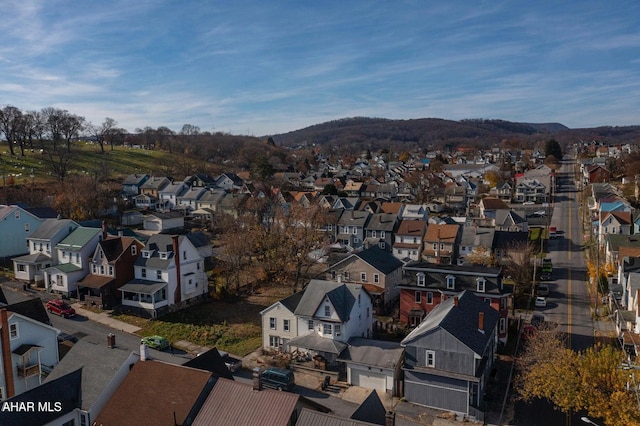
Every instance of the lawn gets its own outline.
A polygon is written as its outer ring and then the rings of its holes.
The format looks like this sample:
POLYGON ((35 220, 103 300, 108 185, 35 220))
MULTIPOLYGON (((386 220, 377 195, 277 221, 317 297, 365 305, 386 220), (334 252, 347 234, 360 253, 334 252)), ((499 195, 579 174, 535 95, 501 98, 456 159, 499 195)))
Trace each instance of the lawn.
POLYGON ((281 299, 291 294, 291 288, 273 288, 259 291, 245 299, 235 302, 209 300, 202 304, 169 314, 154 320, 147 320, 127 315, 113 315, 117 319, 140 326, 139 336, 145 336, 157 334, 167 338, 172 344, 182 339, 198 345, 217 348, 240 356, 244 356, 261 346, 261 320, 260 311, 281 299))

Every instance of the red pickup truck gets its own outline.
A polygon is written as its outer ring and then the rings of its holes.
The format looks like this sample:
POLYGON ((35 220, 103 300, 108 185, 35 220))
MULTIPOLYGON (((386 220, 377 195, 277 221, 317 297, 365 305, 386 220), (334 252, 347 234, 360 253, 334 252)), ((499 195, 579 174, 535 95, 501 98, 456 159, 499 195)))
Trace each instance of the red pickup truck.
POLYGON ((75 316, 75 310, 66 302, 60 299, 56 299, 46 302, 46 308, 47 312, 55 314, 61 316, 65 318, 69 318, 75 316))

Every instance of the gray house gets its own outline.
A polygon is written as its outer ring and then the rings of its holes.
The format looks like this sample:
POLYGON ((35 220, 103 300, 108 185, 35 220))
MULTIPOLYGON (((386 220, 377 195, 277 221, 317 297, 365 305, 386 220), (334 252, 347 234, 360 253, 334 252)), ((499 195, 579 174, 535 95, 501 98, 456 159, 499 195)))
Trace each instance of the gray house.
POLYGON ((405 397, 407 401, 429 407, 457 413, 482 421, 484 417, 482 409, 483 396, 494 361, 497 347, 497 326, 500 314, 469 291, 463 291, 456 296, 448 298, 429 313, 418 327, 413 330, 400 344, 405 347, 405 397))

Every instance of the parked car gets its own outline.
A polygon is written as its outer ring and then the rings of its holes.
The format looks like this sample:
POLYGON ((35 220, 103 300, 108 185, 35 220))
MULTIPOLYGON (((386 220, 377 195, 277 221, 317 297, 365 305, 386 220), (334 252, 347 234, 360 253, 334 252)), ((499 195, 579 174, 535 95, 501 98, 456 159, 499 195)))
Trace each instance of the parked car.
POLYGON ((261 378, 263 386, 281 391, 285 390, 291 392, 295 389, 295 380, 293 372, 290 370, 280 368, 273 367, 265 369, 261 374, 261 378))
POLYGON ((527 201, 523 202, 523 205, 532 205, 536 204, 532 201, 527 201))
POLYGON ((59 343, 68 342, 75 343, 79 340, 76 336, 67 334, 68 333, 61 332, 57 334, 57 339, 59 343))
POLYGON ((169 343, 166 338, 156 335, 148 336, 141 339, 141 344, 146 344, 148 347, 159 350, 169 347, 169 343))
POLYGON ((47 312, 55 314, 61 316, 65 318, 69 318, 75 316, 76 312, 68 303, 60 299, 55 299, 47 302, 45 306, 47 312))
POLYGON ((551 273, 549 272, 543 272, 542 274, 541 272, 540 279, 542 281, 546 281, 551 280, 551 273))
POLYGON ((535 307, 543 307, 543 308, 547 306, 546 298, 544 297, 536 297, 535 302, 535 307))
POLYGON ((545 297, 549 295, 550 289, 549 291, 549 286, 546 284, 539 284, 538 287, 537 291, 537 295, 540 296, 545 297))
POLYGON ((239 371, 242 367, 242 361, 229 355, 228 353, 224 351, 218 350, 218 351, 226 366, 229 371, 233 373, 239 371))

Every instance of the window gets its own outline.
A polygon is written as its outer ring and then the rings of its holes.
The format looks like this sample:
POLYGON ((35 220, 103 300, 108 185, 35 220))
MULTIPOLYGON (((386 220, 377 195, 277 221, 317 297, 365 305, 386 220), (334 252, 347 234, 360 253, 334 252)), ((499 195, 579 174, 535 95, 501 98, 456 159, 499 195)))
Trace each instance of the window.
POLYGON ((433 250, 437 250, 438 246, 437 243, 433 243, 433 250))
POLYGON ((426 295, 427 300, 426 303, 430 305, 433 304, 433 293, 431 292, 427 292, 426 295))
POLYGON ((134 256, 137 254, 137 247, 134 243, 131 247, 131 255, 134 256))
POLYGON ((162 279, 162 272, 161 270, 157 270, 156 273, 156 278, 158 279, 162 279))
POLYGON ((76 253, 75 260, 76 263, 79 263, 80 261, 80 254, 78 253, 76 253))
POLYGON ((425 286, 425 274, 421 272, 417 274, 417 285, 423 287, 425 286))
POLYGON ((484 302, 490 305, 491 303, 491 298, 484 298, 484 302))
POLYGON ((447 289, 454 289, 455 287, 455 277, 450 275, 446 277, 447 281, 447 289))
POLYGON ((445 249, 445 245, 444 243, 440 243, 440 250, 444 250, 445 249))
POLYGON ((21 272, 25 272, 25 265, 23 264, 18 264, 17 267, 18 271, 21 272))
POLYGON ((29 223, 25 223, 24 226, 25 233, 26 232, 28 233, 30 230, 30 225, 29 223))
POLYGON ((334 327, 334 332, 335 336, 340 336, 341 334, 341 325, 337 324, 334 327))
POLYGON ((270 317, 269 319, 270 329, 275 330, 277 329, 276 318, 274 317, 270 317))
POLYGON ((331 279, 334 280, 336 279, 337 274, 335 270, 332 270, 331 273, 331 279))
POLYGON ((381 238, 385 238, 385 231, 380 231, 380 236, 381 238))
POLYGON ((500 309, 503 310, 507 309, 507 298, 501 298, 500 301, 500 309))
POLYGON ((374 283, 378 283, 380 282, 380 278, 379 274, 374 274, 374 283))
POLYGON ((480 278, 480 277, 476 279, 477 285, 477 291, 480 292, 485 292, 485 286, 486 282, 484 278, 480 278))
POLYGON ((104 265, 100 265, 100 274, 103 275, 105 274, 105 270, 104 265))
POLYGON ((414 298, 415 303, 421 303, 421 292, 419 291, 415 291, 414 298))
POLYGON ((435 366, 435 351, 430 350, 426 350, 426 352, 425 363, 426 367, 434 368, 435 366))
POLYGON ((354 237, 353 240, 354 243, 359 243, 359 239, 356 237, 354 237))
POLYGON ((314 328, 314 322, 311 318, 311 320, 308 320, 308 330, 313 330, 314 328))
POLYGON ((141 271, 141 277, 145 278, 146 276, 146 268, 142 268, 141 271))
POLYGON ((17 339, 19 336, 18 324, 16 323, 12 323, 9 325, 10 339, 12 340, 17 339))
POLYGON ((110 265, 108 268, 108 270, 109 272, 108 271, 109 276, 113 276, 113 266, 110 265))
POLYGON ((17 210, 15 212, 15 219, 20 219, 20 212, 21 211, 17 210))
POLYGON ((362 282, 366 282, 367 280, 367 276, 365 272, 362 272, 361 275, 361 280, 362 282))
POLYGON ((354 226, 352 232, 355 236, 357 233, 357 227, 354 226))
POLYGON ((290 330, 290 320, 286 319, 284 320, 283 321, 283 330, 287 332, 291 331, 290 330))
POLYGON ((200 263, 199 262, 195 265, 197 266, 197 270, 200 270, 200 263))
POLYGON ((345 281, 348 281, 350 279, 350 275, 348 271, 344 271, 346 272, 343 272, 343 277, 345 281))
POLYGON ((331 335, 332 333, 332 325, 330 324, 323 324, 323 334, 326 335, 331 335))
POLYGON ((100 250, 99 253, 99 258, 102 259, 103 259, 104 255, 102 250, 100 250))
POLYGON ((371 237, 375 238, 376 236, 376 231, 374 230, 372 231, 371 232, 371 237))
POLYGON ((186 260, 187 259, 186 255, 186 251, 183 251, 183 260, 186 260))
POLYGON ((378 244, 379 248, 384 250, 386 248, 386 244, 383 242, 381 242, 378 244))
POLYGON ((279 347, 279 337, 277 336, 269 336, 269 346, 271 347, 275 347, 275 348, 279 347))
POLYGON ((500 318, 499 323, 499 331, 501 334, 505 332, 506 328, 506 318, 500 318))
POLYGON ((324 308, 324 315, 328 317, 329 316, 331 315, 330 307, 329 305, 325 305, 324 308))

